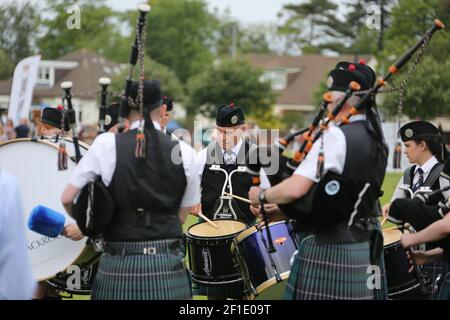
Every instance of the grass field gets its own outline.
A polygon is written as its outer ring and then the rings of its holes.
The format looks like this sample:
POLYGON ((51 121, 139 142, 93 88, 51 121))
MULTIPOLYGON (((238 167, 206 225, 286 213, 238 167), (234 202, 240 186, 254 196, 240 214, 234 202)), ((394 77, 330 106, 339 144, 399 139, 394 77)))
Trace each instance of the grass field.
MULTIPOLYGON (((389 201, 395 189, 402 174, 400 173, 388 173, 385 178, 382 189, 384 193, 381 199, 381 205, 383 205, 389 201)), ((198 218, 190 215, 187 220, 187 221, 183 226, 183 230, 186 231, 190 226, 198 221, 198 218)), ((85 300, 89 299, 89 296, 74 296, 73 299, 78 300, 85 300)), ((206 298, 202 296, 195 296, 194 299, 202 300, 206 298)), ((383 227, 388 227, 393 226, 387 222, 383 227)), ((267 299, 271 299, 268 296, 267 299)), ((187 263, 187 258, 186 261, 187 263)))

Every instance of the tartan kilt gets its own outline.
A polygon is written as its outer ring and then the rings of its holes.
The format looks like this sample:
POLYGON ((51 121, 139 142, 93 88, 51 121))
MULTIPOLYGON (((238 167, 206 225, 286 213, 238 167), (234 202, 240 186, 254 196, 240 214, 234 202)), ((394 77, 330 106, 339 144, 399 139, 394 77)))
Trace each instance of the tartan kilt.
POLYGON ((191 285, 191 280, 183 260, 185 253, 185 247, 180 247, 176 250, 169 251, 168 246, 169 242, 166 240, 156 240, 158 241, 138 242, 122 242, 113 244, 121 248, 125 247, 136 249, 153 246, 157 248, 158 253, 150 255, 111 255, 104 252, 101 258, 98 271, 93 283, 91 299, 96 300, 179 300, 192 298, 191 285))
POLYGON ((450 272, 448 272, 445 277, 440 287, 439 293, 437 299, 440 300, 450 300, 450 272))
MULTIPOLYGON (((384 257, 384 248, 383 246, 380 259, 378 263, 378 266, 380 270, 380 277, 379 282, 380 280, 381 285, 380 289, 374 289, 374 299, 377 300, 387 300, 388 298, 388 293, 387 278, 384 257)), ((370 229, 375 230, 382 231, 381 225, 378 219, 376 219, 376 222, 370 222, 370 229)))
POLYGON ((368 242, 344 244, 318 244, 314 235, 310 235, 303 238, 300 243, 297 255, 296 255, 286 287, 284 299, 289 300, 329 300, 333 299, 348 300, 374 300, 374 291, 369 289, 367 283, 370 275, 367 272, 370 262, 370 250, 368 242))

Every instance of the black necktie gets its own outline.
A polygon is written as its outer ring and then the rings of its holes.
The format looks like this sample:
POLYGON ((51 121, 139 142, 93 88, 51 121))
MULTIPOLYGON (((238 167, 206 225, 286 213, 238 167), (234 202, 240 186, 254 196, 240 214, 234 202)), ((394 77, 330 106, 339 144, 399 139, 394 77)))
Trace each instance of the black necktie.
POLYGON ((420 168, 418 168, 417 171, 419 174, 419 178, 417 182, 414 185, 412 189, 413 193, 414 192, 420 188, 423 185, 424 181, 423 177, 424 171, 420 168))

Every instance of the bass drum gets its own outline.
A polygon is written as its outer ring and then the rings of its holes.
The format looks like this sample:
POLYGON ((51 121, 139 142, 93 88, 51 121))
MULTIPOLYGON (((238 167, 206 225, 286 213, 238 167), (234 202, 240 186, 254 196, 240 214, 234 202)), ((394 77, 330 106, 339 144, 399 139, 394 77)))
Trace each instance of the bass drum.
MULTIPOLYGON (((43 205, 53 209, 64 215, 67 221, 73 221, 65 211, 60 200, 63 190, 67 184, 71 175, 74 171, 76 164, 74 160, 75 154, 74 144, 70 138, 65 138, 66 149, 68 156, 68 170, 58 171, 57 167, 59 143, 52 139, 40 139, 36 141, 29 139, 17 139, 8 141, 0 145, 0 167, 14 175, 18 182, 20 189, 25 223, 27 223, 31 210, 38 205, 43 205)), ((65 273, 69 266, 76 265, 82 268, 87 268, 99 260, 100 253, 96 251, 92 245, 87 245, 87 237, 80 241, 73 241, 62 236, 51 238, 38 234, 30 230, 26 227, 27 247, 33 275, 36 281, 44 281, 54 278, 58 274, 65 273)), ((86 153, 89 147, 88 145, 80 142, 80 150, 82 155, 86 153)))

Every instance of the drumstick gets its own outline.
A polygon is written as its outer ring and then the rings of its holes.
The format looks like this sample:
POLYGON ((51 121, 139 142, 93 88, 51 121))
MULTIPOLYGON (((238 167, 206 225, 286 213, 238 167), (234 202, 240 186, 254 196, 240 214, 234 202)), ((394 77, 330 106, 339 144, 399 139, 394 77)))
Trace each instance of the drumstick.
POLYGON ((391 227, 381 230, 384 231, 388 231, 398 229, 400 228, 397 226, 393 226, 395 227, 391 227))
POLYGON ((385 217, 384 217, 381 223, 381 227, 382 226, 386 223, 388 216, 387 216, 385 217))
POLYGON ((238 200, 245 202, 249 204, 251 204, 251 201, 245 198, 235 195, 225 192, 224 193, 225 195, 230 196, 238 200))
POLYGON ((215 228, 218 229, 218 225, 213 222, 208 218, 202 214, 203 213, 198 212, 198 216, 205 220, 206 221, 210 224, 215 228))

